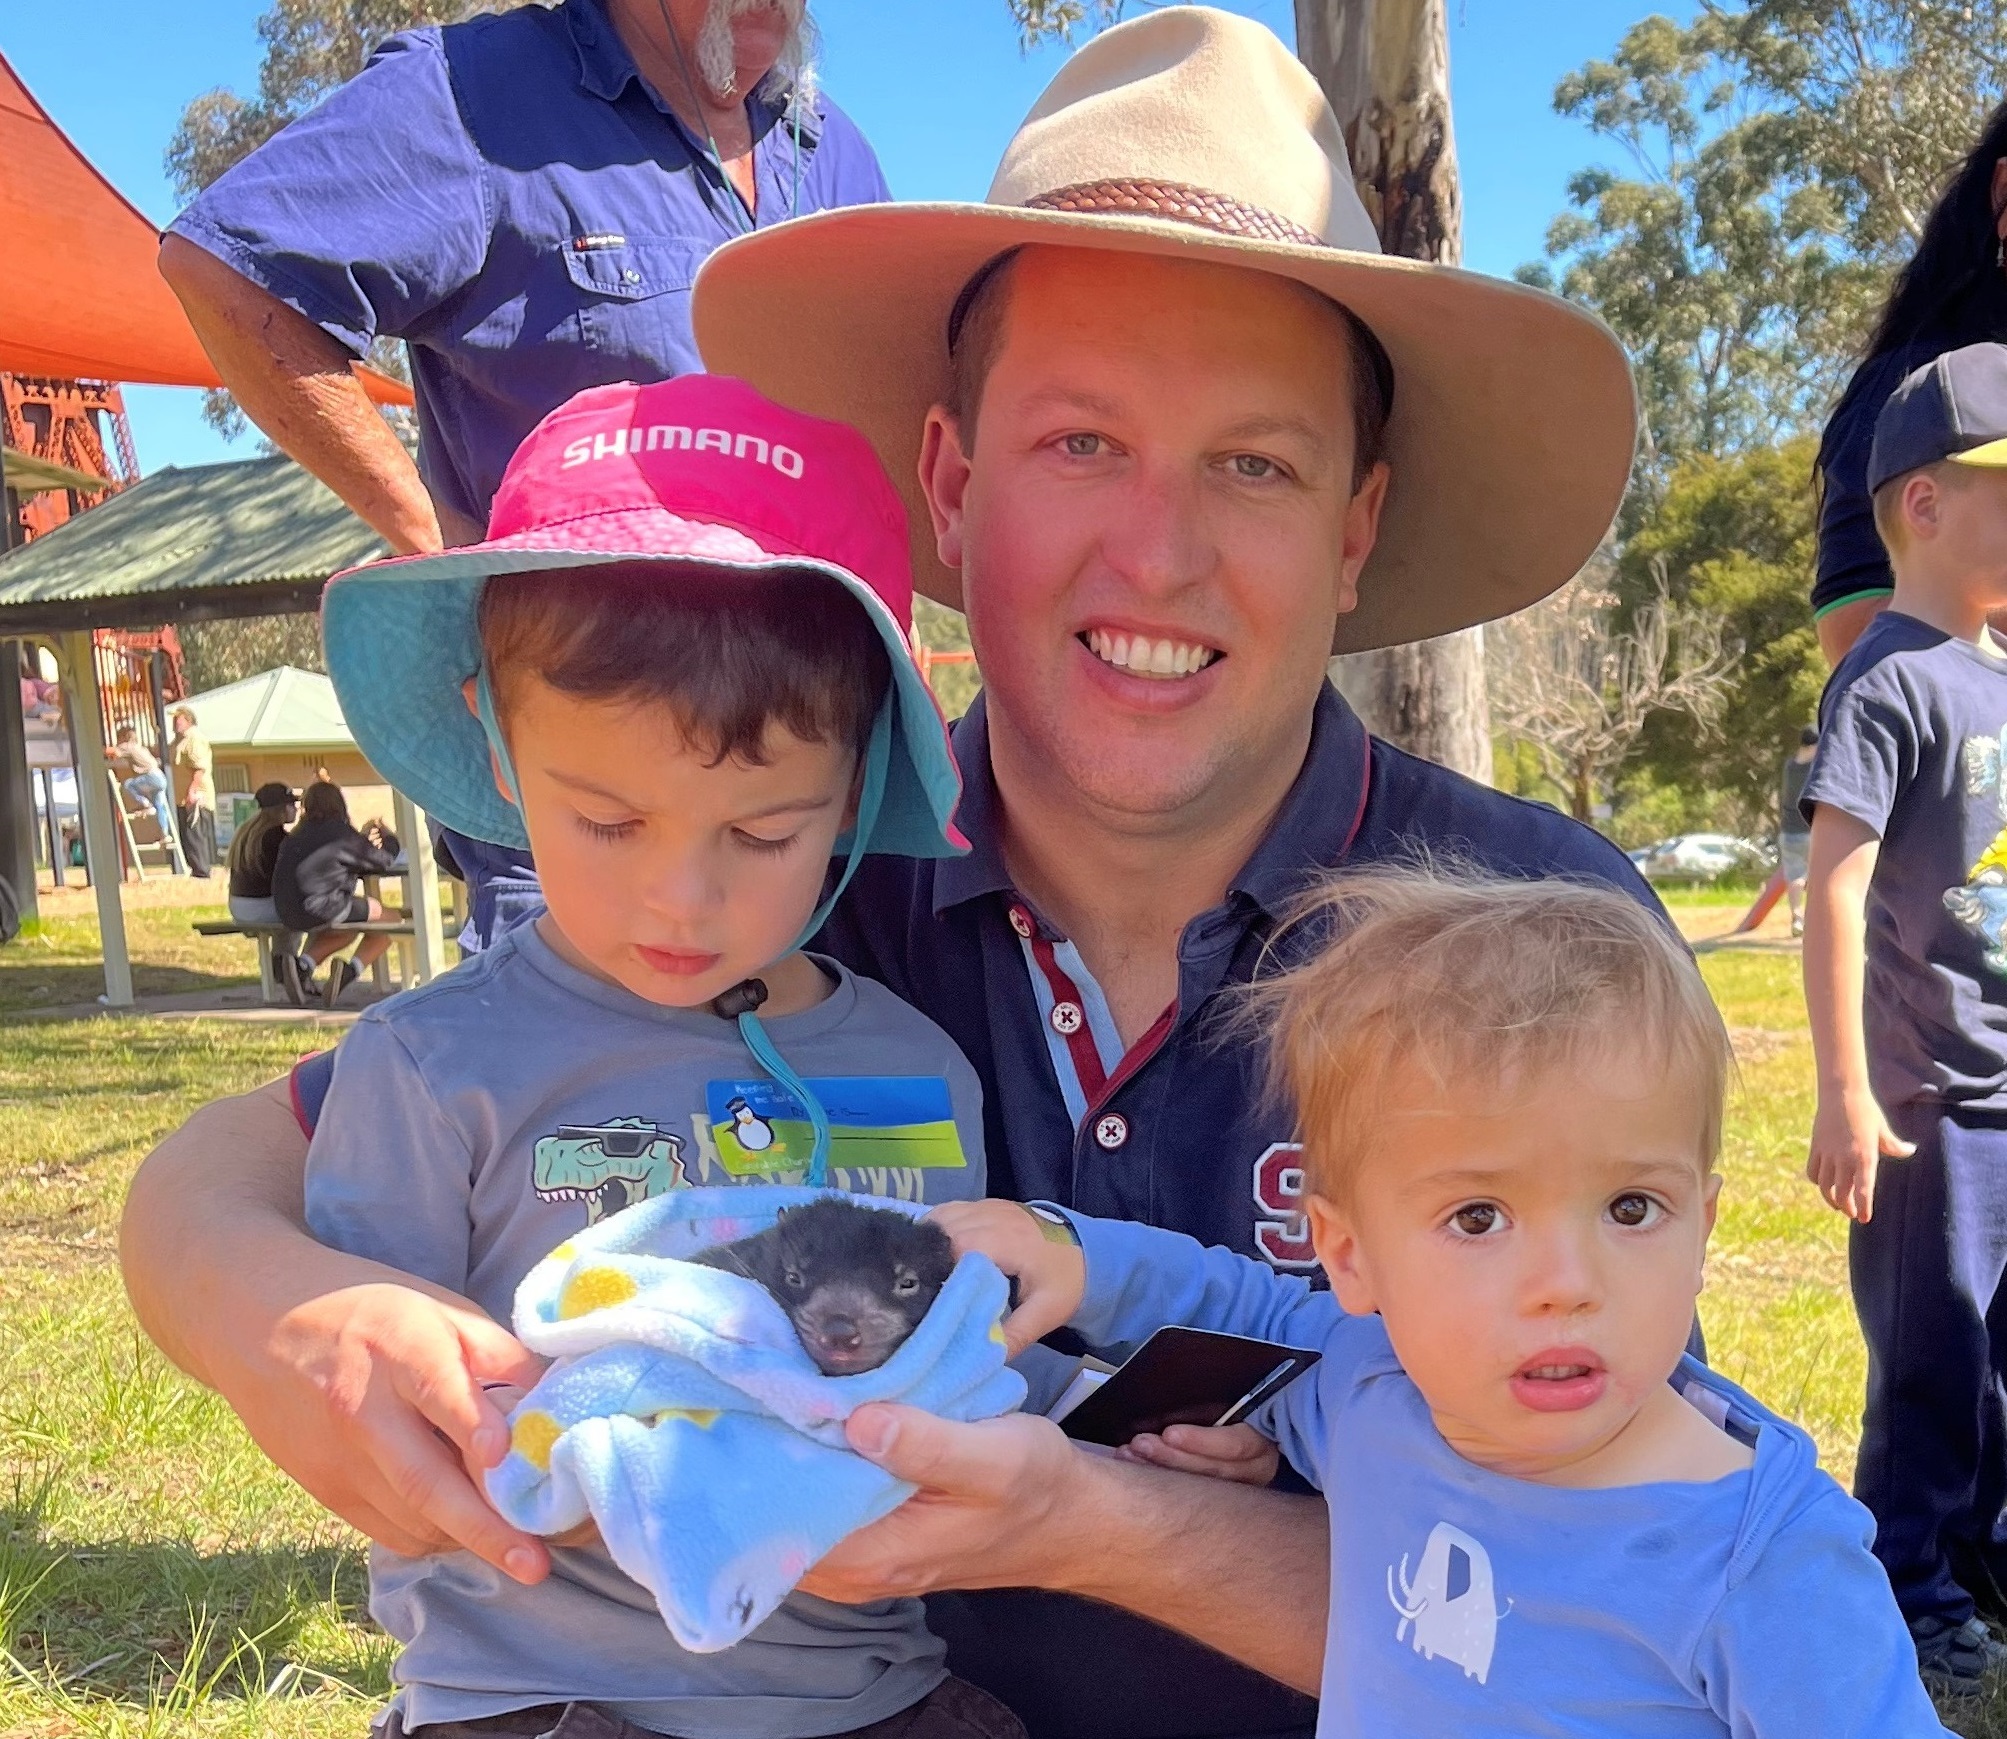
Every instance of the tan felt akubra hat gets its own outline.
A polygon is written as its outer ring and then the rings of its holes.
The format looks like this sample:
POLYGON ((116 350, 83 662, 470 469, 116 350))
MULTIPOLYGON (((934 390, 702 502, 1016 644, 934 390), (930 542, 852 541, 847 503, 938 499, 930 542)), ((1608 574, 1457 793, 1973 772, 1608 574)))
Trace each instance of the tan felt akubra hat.
POLYGON ((960 575, 940 564, 915 471, 925 414, 949 387, 948 321, 965 284, 1000 253, 1027 245, 1130 251, 1246 268, 1292 278, 1345 305, 1377 335, 1391 360, 1395 385, 1386 452, 1394 474, 1377 547, 1362 576, 1358 609, 1339 619, 1335 651, 1416 641, 1512 613, 1555 590, 1586 561, 1612 522, 1631 469, 1637 408, 1627 358, 1612 333, 1591 314, 1550 294, 1458 269, 1384 256, 1355 189, 1340 128, 1315 79, 1263 25, 1206 7, 1167 7, 1090 40, 1058 73, 1009 144, 985 204, 915 203, 847 208, 809 216, 737 238, 712 255, 695 282, 693 320, 704 363, 810 414, 856 424, 873 442, 910 504, 916 586, 942 603, 960 605, 960 575))

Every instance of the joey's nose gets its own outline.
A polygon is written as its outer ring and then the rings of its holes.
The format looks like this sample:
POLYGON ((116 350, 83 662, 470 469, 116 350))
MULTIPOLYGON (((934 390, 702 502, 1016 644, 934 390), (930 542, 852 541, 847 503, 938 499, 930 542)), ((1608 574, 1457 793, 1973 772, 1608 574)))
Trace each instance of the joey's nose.
POLYGON ((861 1329, 853 1317, 839 1315, 824 1318, 818 1326, 818 1339, 832 1351, 848 1353, 857 1351, 862 1343, 861 1329))

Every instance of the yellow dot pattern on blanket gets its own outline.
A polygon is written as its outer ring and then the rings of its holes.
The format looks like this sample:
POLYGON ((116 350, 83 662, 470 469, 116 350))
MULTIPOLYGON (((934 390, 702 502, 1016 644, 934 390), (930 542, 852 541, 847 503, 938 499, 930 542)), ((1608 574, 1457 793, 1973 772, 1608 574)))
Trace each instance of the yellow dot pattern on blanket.
POLYGON ((568 1241, 562 1243, 547 1254, 545 1261, 568 1261, 576 1255, 576 1246, 568 1241))
POLYGON ((992 1324, 988 1336, 989 1340, 998 1345, 1007 1346, 1008 1342, 1000 1320, 992 1324))
POLYGON ((513 1423, 511 1437, 512 1449, 540 1473, 548 1473, 552 1449, 564 1430, 554 1416, 540 1410, 530 1410, 519 1414, 513 1423))
POLYGON ((710 1429, 721 1415, 718 1409, 663 1409, 650 1416, 647 1422, 652 1426, 660 1426, 679 1421, 691 1423, 701 1429, 710 1429))
POLYGON ((636 1295, 638 1285, 630 1276, 616 1269, 601 1267, 586 1267, 567 1277, 560 1294, 558 1312, 560 1319, 569 1320, 626 1302, 636 1295))

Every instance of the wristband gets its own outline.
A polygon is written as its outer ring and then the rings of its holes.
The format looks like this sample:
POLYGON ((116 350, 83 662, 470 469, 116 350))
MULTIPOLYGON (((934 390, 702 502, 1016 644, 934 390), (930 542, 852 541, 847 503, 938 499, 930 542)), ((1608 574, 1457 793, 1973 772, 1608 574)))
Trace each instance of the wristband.
POLYGON ((1021 1204, 1038 1225, 1041 1235, 1046 1241, 1064 1247, 1081 1248, 1081 1241, 1076 1229, 1068 1217, 1055 1208, 1040 1204, 1021 1204))

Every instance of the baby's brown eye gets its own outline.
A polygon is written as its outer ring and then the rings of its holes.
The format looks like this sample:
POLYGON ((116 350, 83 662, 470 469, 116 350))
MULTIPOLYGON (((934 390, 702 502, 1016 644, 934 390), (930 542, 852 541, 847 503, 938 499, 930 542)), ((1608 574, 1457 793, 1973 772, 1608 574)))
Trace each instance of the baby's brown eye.
POLYGON ((1610 1205, 1609 1214, 1616 1224, 1629 1228, 1635 1228, 1646 1224, 1652 1217, 1656 1204, 1647 1196, 1640 1194, 1626 1194, 1615 1199, 1610 1205))
POLYGON ((894 1283, 894 1293, 902 1296, 912 1294, 918 1290, 919 1284, 917 1275, 909 1271, 901 1270, 896 1273, 894 1283))
POLYGON ((1472 1237, 1484 1236, 1496 1230, 1502 1219, 1500 1211, 1493 1203, 1473 1203, 1458 1209, 1452 1216, 1451 1222, 1460 1233, 1472 1237))

